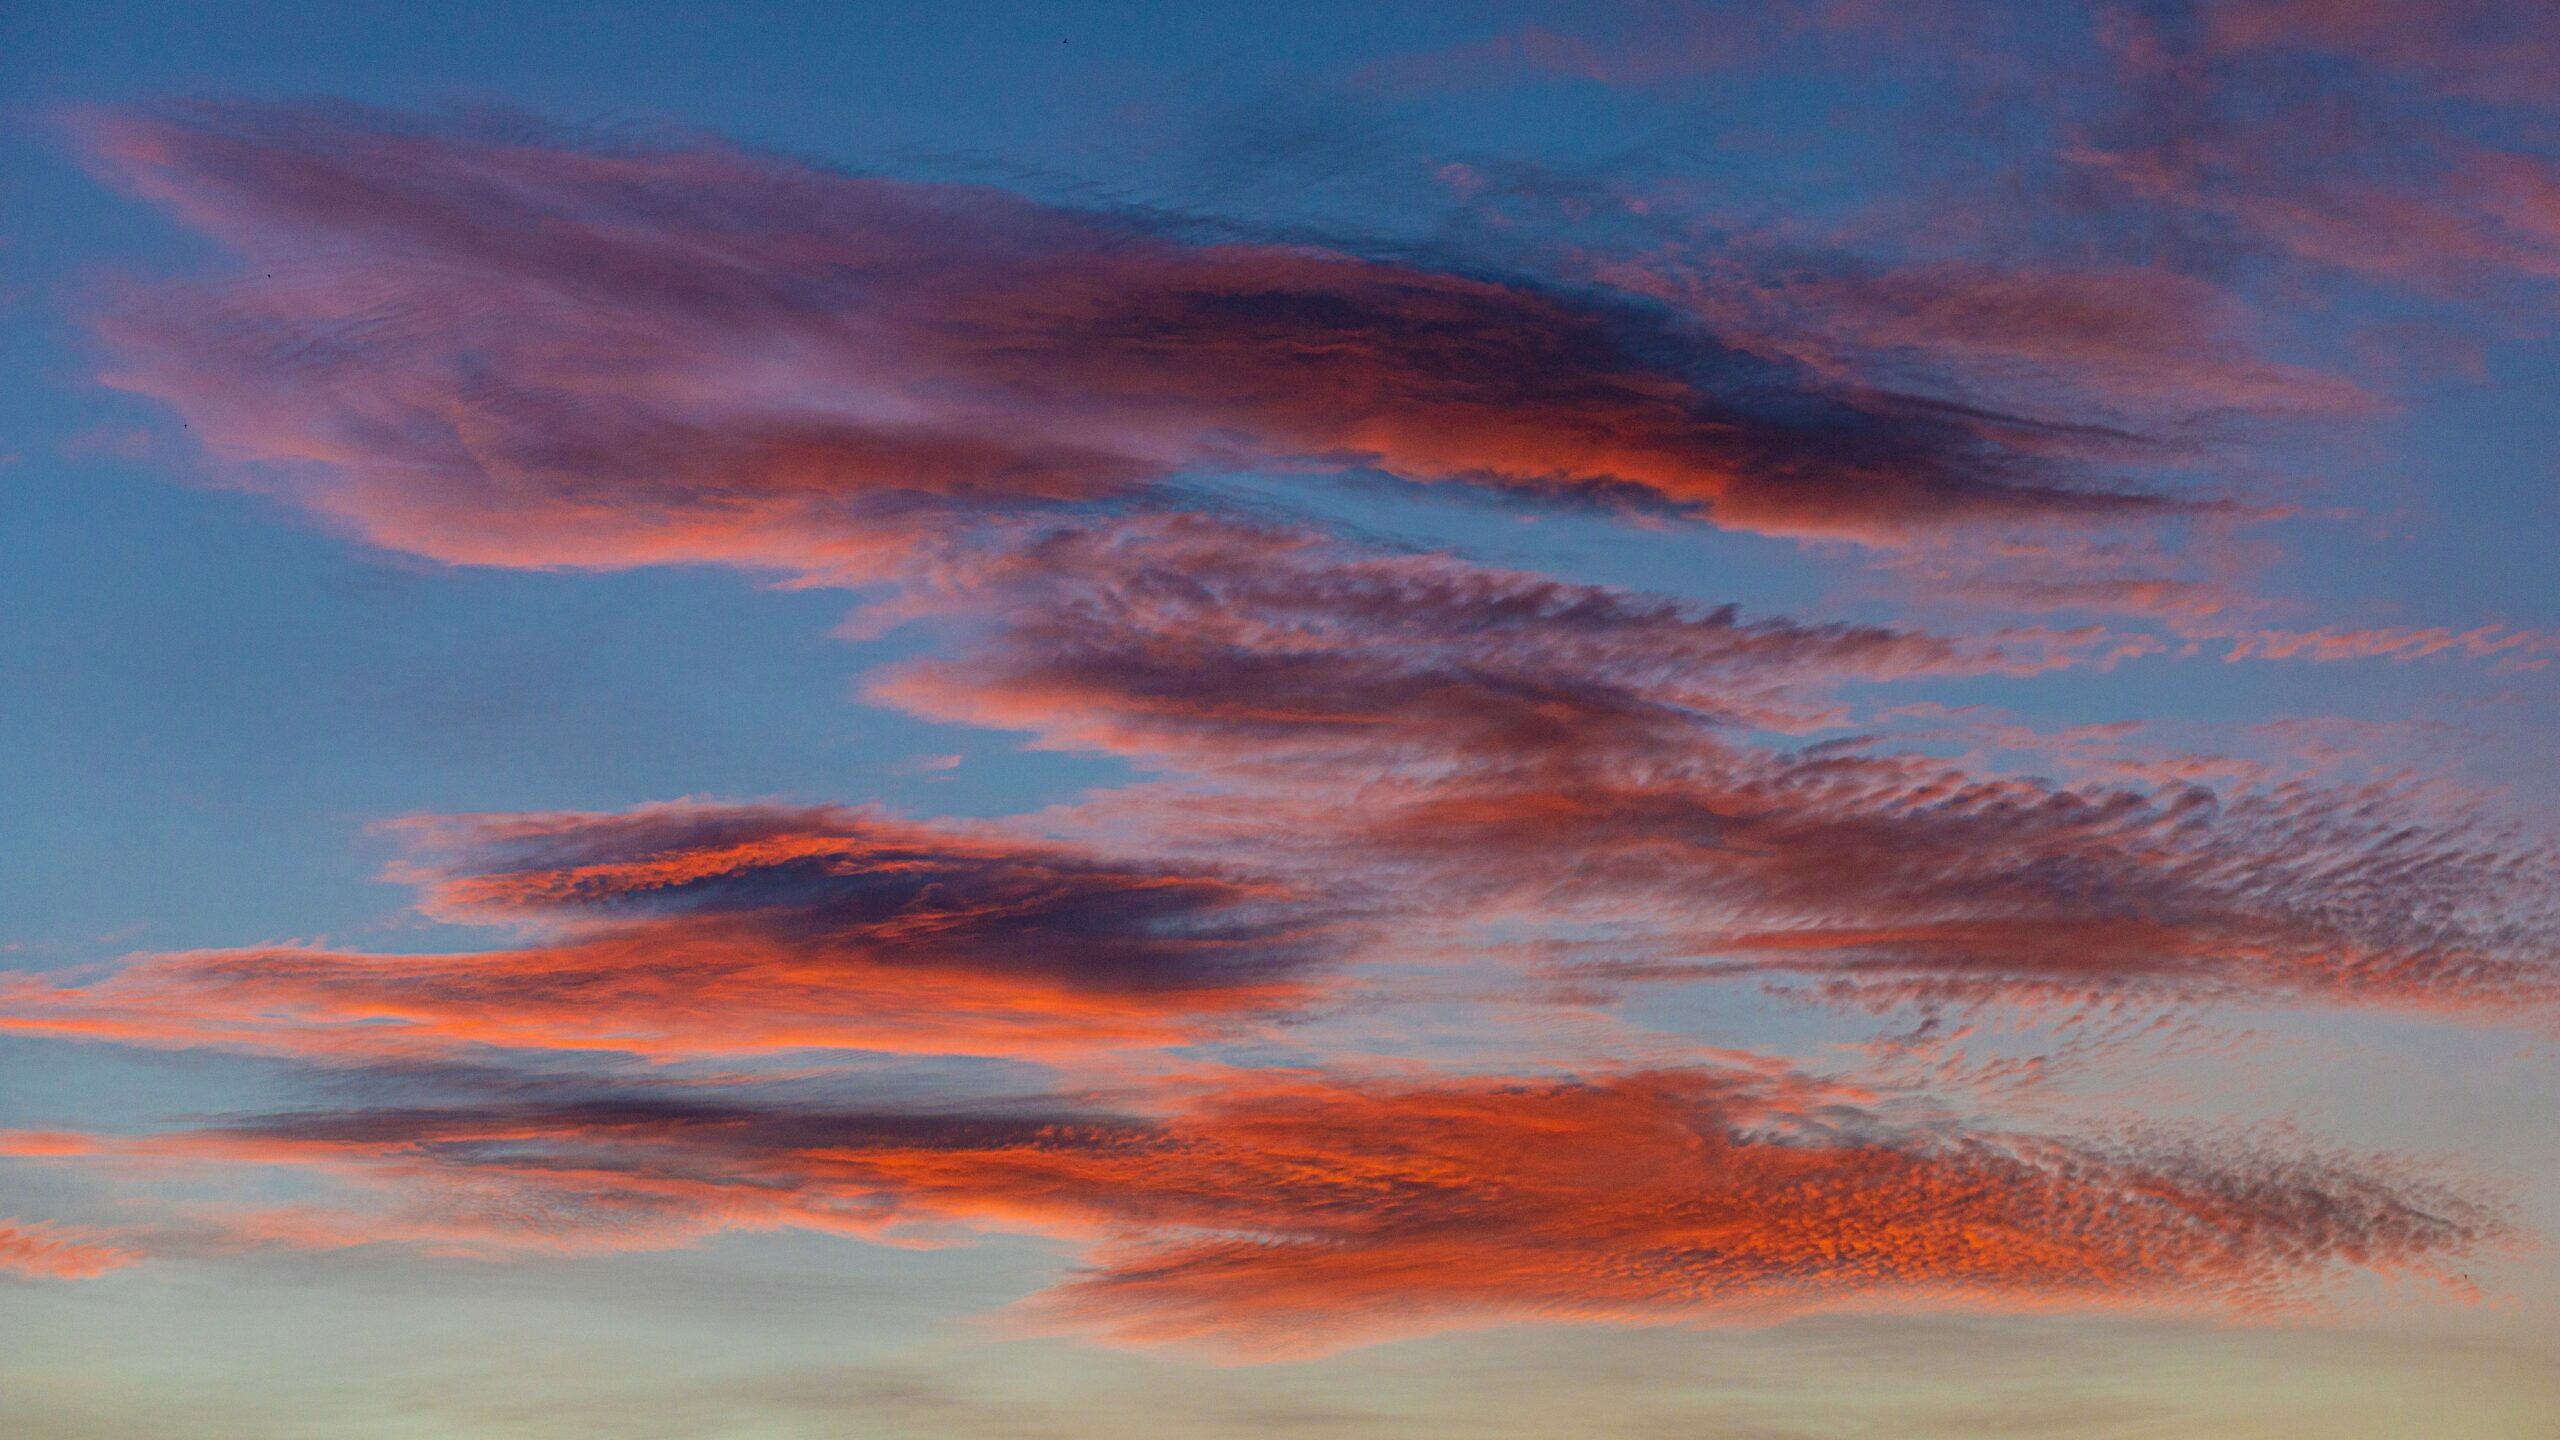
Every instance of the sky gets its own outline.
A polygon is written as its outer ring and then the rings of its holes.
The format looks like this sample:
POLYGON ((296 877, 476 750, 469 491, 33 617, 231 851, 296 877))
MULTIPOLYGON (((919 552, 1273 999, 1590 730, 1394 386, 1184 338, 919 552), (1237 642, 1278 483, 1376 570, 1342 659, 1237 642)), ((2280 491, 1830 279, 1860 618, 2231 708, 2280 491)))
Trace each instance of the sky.
POLYGON ((19 3, 0 16, 0 1430, 32 1440, 1261 1436, 2528 1440, 2560 1434, 2560 1129, 2554 441, 2560 441, 2560 16, 2484 0, 1269 6, 19 3))

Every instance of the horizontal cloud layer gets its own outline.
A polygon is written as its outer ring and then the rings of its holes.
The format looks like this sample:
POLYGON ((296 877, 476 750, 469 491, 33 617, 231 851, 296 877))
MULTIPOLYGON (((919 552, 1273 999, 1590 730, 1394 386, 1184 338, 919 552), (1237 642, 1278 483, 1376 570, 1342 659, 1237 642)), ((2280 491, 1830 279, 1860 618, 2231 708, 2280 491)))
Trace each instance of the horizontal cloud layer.
POLYGON ((2148 265, 2037 265, 1944 259, 1885 266, 1844 256, 1781 251, 1767 255, 1670 243, 1651 253, 1610 261, 1601 272, 1614 282, 1681 306, 1739 347, 1784 358, 1844 381, 1893 375, 1912 387, 1942 387, 1954 395, 1997 395, 2024 412, 2169 423, 2209 415, 2278 417, 2353 414, 2380 404, 2352 383, 2311 368, 2266 360, 2239 297, 2199 277, 2148 265))
POLYGON ((689 804, 607 813, 407 821, 422 860, 401 869, 440 919, 531 926, 528 943, 447 955, 373 955, 284 946, 151 956, 90 984, 34 975, 0 984, 0 1028, 154 1045, 207 1045, 345 1057, 479 1045, 616 1050, 666 1057, 813 1047, 1008 1054, 1182 1042, 1326 1003, 1325 967, 1365 949, 1393 960, 1490 923, 1525 941, 1538 971, 1580 993, 1644 981, 1756 978, 1858 1003, 2009 1001, 2072 1008, 2094 999, 2351 1004, 2546 1025, 2560 1009, 2549 854, 2493 827, 2439 819, 2404 785, 2268 784, 2156 761, 2161 780, 2051 782, 1853 743, 1779 745, 1767 732, 1838 723, 1838 685, 1928 675, 2019 674, 2118 654, 2106 631, 2021 630, 1965 640, 1882 626, 1802 625, 1200 515, 1019 530, 916 583, 890 609, 951 627, 955 643, 877 678, 875 695, 933 718, 1032 731, 1042 743, 1121 754, 1165 777, 1041 820, 1150 854, 1221 855, 1226 866, 1148 861, 988 827, 929 827, 859 811, 689 804))
POLYGON ((1048 527, 944 568, 905 605, 905 614, 988 618, 950 658, 917 663, 878 677, 873 694, 941 718, 1027 730, 1138 754, 1245 749, 1267 740, 1276 756, 1301 755, 1332 737, 1368 763, 1403 757, 1426 769, 1453 758, 1530 763, 1561 747, 1598 751, 1644 746, 1642 731, 1677 749, 1701 723, 1791 729, 1820 719, 1842 682, 1981 675, 2024 676, 2144 654, 2150 641, 2094 628, 2019 628, 1964 638, 1893 626, 1803 623, 1496 568, 1444 554, 1402 555, 1299 530, 1197 514, 1048 527))
POLYGON ((139 1259, 138 1253, 95 1231, 0 1218, 0 1278, 45 1279, 85 1279, 139 1259))
POLYGON ((1309 971, 1347 946, 1352 913, 1339 897, 1321 910, 1276 885, 1200 869, 1138 866, 990 832, 942 831, 854 811, 669 805, 622 814, 462 817, 412 825, 436 862, 403 868, 440 915, 533 926, 536 943, 460 954, 378 955, 283 947, 152 956, 85 986, 36 975, 0 980, 0 1029, 164 1046, 202 1045, 375 1059, 465 1045, 626 1051, 662 1057, 826 1046, 1000 1054, 1103 1043, 1161 1045, 1195 1037, 1218 1018, 1275 1011, 1310 999, 1309 971))
POLYGON ((1331 849, 1332 874, 1399 877, 1392 891, 1442 915, 1542 916, 1613 927, 1635 955, 1706 962, 1622 967, 1625 974, 1813 972, 1876 995, 2252 997, 2543 1016, 2558 998, 2551 855, 2520 837, 2428 812, 2400 785, 2074 784, 1976 773, 1955 762, 1840 743, 1785 749, 1752 732, 1824 717, 1829 688, 1847 680, 2034 668, 2115 654, 2105 633, 2028 631, 1966 644, 1900 630, 1762 622, 1427 558, 1384 558, 1281 533, 1198 522, 1060 533, 971 577, 987 629, 953 658, 914 663, 881 679, 875 694, 934 718, 1031 730, 1045 743, 1119 753, 1189 783, 1104 804, 1114 821, 1146 809, 1167 838, 1249 843, 1254 829, 1287 836, 1295 856, 1331 849))
POLYGON ((2345 1268, 2437 1275, 2504 1232, 2497 1216, 2384 1159, 2280 1153, 2256 1146, 2098 1144, 1896 1123, 1849 1091, 1767 1064, 1571 1078, 1379 1079, 1289 1072, 1193 1077, 1167 1112, 1117 1117, 1072 1109, 845 1111, 633 1096, 585 1102, 304 1112, 100 1145, 104 1161, 314 1167, 374 1198, 232 1216, 237 1239, 300 1245, 398 1243, 479 1256, 681 1244, 718 1229, 790 1227, 896 1239, 1017 1230, 1071 1239, 1087 1265, 1028 1305, 1029 1319, 1130 1343, 1195 1345, 1238 1359, 1282 1359, 1429 1330, 1526 1320, 1692 1323, 1761 1318, 1811 1307, 1928 1304, 1992 1309, 2145 1305, 2246 1312, 2306 1299, 2345 1268))
POLYGON ((229 283, 160 290, 110 325, 127 385, 171 401, 209 442, 378 542, 454 560, 547 566, 718 560, 829 574, 860 573, 936 517, 1097 499, 1197 468, 1367 465, 1403 478, 1673 507, 1746 529, 1880 539, 1960 521, 2144 513, 2165 501, 2083 483, 2067 460, 2069 430, 1818 379, 1794 364, 1744 355, 1634 294, 1563 290, 1309 247, 1190 239, 1166 227, 1048 207, 997 191, 850 177, 708 144, 591 146, 519 125, 432 125, 371 112, 230 104, 98 121, 98 148, 135 187, 233 245, 249 267, 229 283))
MULTIPOLYGON (((2353 1268, 2440 1275, 2502 1231, 2494 1214, 2386 1159, 2313 1157, 2286 1145, 2102 1142, 1970 1126, 1767 1063, 1523 1077, 1200 1068, 1158 1088, 1000 1104, 790 1104, 735 1074, 572 1094, 562 1051, 694 1060, 841 1048, 1077 1062, 1251 1034, 1335 1001, 1355 960, 1465 954, 1478 990, 1580 1002, 1639 982, 1745 978, 1849 1004, 2239 1000, 2364 1005, 2548 1023, 2556 1011, 2553 857, 2518 836, 2432 811, 2415 786, 2282 783, 2160 759, 2130 782, 2041 781, 1844 737, 1862 684, 2111 666, 2210 636, 2241 656, 2542 657, 2538 631, 2269 629, 2156 561, 2169 540, 2024 526, 2197 513, 2097 478, 2102 457, 2160 453, 2115 423, 2124 414, 2345 411, 2360 392, 2260 357, 2229 293, 2167 263, 1830 265, 1783 287, 1662 256, 1568 287, 1429 258, 1259 241, 1156 218, 1074 211, 995 190, 853 177, 701 141, 625 144, 504 121, 423 121, 338 108, 207 105, 91 121, 99 155, 244 262, 230 280, 153 289, 108 322, 126 386, 164 399, 249 475, 378 543, 449 561, 549 568, 712 562, 829 584, 892 582, 852 630, 922 620, 949 644, 873 677, 872 696, 917 714, 1130 759, 1143 782, 1007 825, 923 824, 849 808, 698 804, 406 821, 426 914, 515 930, 507 944, 422 956, 280 946, 147 955, 107 975, 0 978, 0 1030, 143 1045, 223 1047, 359 1067, 469 1060, 510 1081, 476 1103, 326 1107, 144 1137, 19 1136, 0 1151, 30 1165, 302 1166, 338 1189, 326 1201, 222 1213, 223 1244, 397 1244, 483 1256, 678 1245, 724 1229, 799 1228, 897 1240, 1015 1231, 1062 1239, 1082 1263, 1027 1313, 1086 1333, 1267 1359, 1442 1328, 1529 1319, 1704 1323, 1833 1306, 2274 1306, 2353 1268), (2148 613, 2167 635, 2023 625, 1976 635, 1763 617, 1245 519, 1184 480, 1222 470, 1385 475, 1898 547, 1906 578, 1978 548, 2015 605, 2148 613)), ((2233 169, 2126 123, 2070 163, 2132 189, 2166 155, 2203 196, 2233 169)), ((0 1225, 0 1270, 88 1274, 145 1242, 0 1225)))

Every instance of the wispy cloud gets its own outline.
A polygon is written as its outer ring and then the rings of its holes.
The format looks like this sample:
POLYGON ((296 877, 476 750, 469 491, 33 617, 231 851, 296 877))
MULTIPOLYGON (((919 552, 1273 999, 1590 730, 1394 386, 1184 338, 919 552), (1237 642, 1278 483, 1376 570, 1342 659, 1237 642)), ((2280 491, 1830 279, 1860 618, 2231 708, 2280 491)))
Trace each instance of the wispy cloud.
POLYGON ((825 574, 858 571, 901 537, 963 509, 1051 504, 1127 491, 1198 468, 1360 465, 1401 477, 1605 503, 1650 503, 1746 529, 1889 542, 1954 523, 2160 514, 2174 503, 2082 474, 2062 429, 1831 382, 1787 361, 1749 356, 1648 298, 1295 245, 1200 237, 1163 222, 1056 209, 998 191, 846 176, 714 144, 608 145, 491 122, 439 126, 371 112, 227 104, 96 120, 97 149, 131 184, 232 245, 247 267, 227 283, 156 291, 111 325, 126 385, 171 401, 214 446, 376 542, 453 560, 569 566, 709 559, 825 574))
POLYGON ((87 1279, 138 1259, 140 1254, 101 1231, 0 1218, 0 1277, 27 1279, 87 1279))
MULTIPOLYGON (((424 914, 513 933, 442 954, 270 945, 143 955, 117 968, 0 978, 0 1030, 116 1044, 244 1050, 330 1070, 330 1104, 142 1136, 16 1135, 0 1151, 32 1165, 302 1169, 325 1198, 191 1214, 194 1247, 383 1245, 489 1257, 682 1245, 723 1230, 794 1228, 905 1242, 1015 1231, 1059 1238, 1083 1265, 1024 1312, 1085 1334, 1271 1359, 1437 1329, 1525 1320, 1704 1324, 1842 1307, 2163 1307, 2257 1314, 2355 1269, 2445 1277, 2504 1223, 2463 1181, 2277 1137, 2180 1141, 2002 1126, 1761 1058, 1379 1073, 1313 1039, 1288 1069, 1215 1048, 1341 1002, 1364 963, 1456 954, 1506 999, 1550 1013, 1662 984, 1735 980, 1847 1007, 2005 1006, 2037 1020, 2210 1001, 2355 1006, 2547 1027, 2560 1012, 2554 856, 2528 834, 2446 810, 2406 776, 2335 782, 2167 752, 2048 779, 1916 751, 1853 728, 1867 687, 2160 664, 2216 639, 2228 657, 2541 659, 2539 631, 2274 625, 2163 558, 2236 501, 2116 475, 2126 457, 2177 458, 2197 416, 2341 416, 2374 403, 2358 385, 2272 357, 2239 299, 2185 251, 1854 261, 1816 246, 1673 247, 1540 274, 1414 251, 1051 205, 1001 190, 852 176, 699 138, 597 137, 492 117, 421 119, 339 107, 206 104, 86 120, 102 163, 232 251, 230 277, 142 290, 105 322, 124 386, 167 401, 236 473, 375 543, 454 563, 570 569, 694 562, 870 592, 849 636, 920 622, 943 644, 871 676, 868 695, 916 715, 1128 760, 1139 780, 1006 822, 915 821, 856 807, 705 803, 403 821, 424 914), (1222 470, 1313 486, 1355 472, 1782 536, 1863 542, 1918 588, 2037 613, 2083 608, 2134 621, 1947 628, 1799 619, 1567 580, 1347 534, 1215 494, 1222 470), (766 1084, 785 1050, 1044 1061, 1058 1085, 1026 1100, 795 1101, 766 1084), (343 1101, 387 1074, 469 1063, 511 1082, 465 1100, 343 1101)), ((2225 220, 2302 261, 2324 198, 2250 196, 2198 64, 2269 45, 2238 21, 2173 46, 2128 19, 2103 58, 2136 95, 2019 194, 2225 220)), ((147 1240, 0 1227, 0 1268, 87 1274, 147 1240)), ((1544 33, 1511 51, 1612 79, 1656 77, 1544 33)))
POLYGON ((1646 973, 1814 972, 1866 993, 2068 998, 2117 993, 2386 1005, 2547 1019, 2554 998, 2551 856, 2529 838, 2461 817, 2433 817, 2414 790, 2389 780, 2325 786, 2155 763, 2156 778, 2071 783, 2002 775, 1856 740, 1777 745, 1759 731, 1829 723, 1822 700, 1841 681, 2105 660, 2109 637, 2041 631, 1964 643, 1902 630, 1760 622, 1426 559, 1369 557, 1266 533, 1196 523, 1165 533, 1070 534, 978 577, 988 628, 956 658, 911 664, 879 681, 876 694, 935 718, 1029 730, 1049 745, 1110 751, 1211 791, 1156 789, 1096 806, 1110 824, 1146 810, 1159 834, 1250 845, 1257 816, 1283 816, 1291 854, 1327 851, 1339 874, 1399 877, 1388 889, 1419 909, 1613 926, 1646 973))

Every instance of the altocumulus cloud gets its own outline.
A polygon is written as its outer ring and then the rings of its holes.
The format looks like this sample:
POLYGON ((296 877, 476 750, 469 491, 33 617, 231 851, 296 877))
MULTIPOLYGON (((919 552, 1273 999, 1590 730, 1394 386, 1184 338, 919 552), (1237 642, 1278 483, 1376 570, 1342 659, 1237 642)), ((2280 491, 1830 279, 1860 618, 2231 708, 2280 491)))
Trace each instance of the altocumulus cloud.
MULTIPOLYGON (((328 1191, 309 1205, 196 1212, 156 1233, 0 1227, 0 1269, 73 1278, 152 1250, 378 1245, 488 1257, 678 1246, 727 1230, 794 1228, 898 1242, 1051 1236, 1080 1267, 1024 1305, 1024 1322, 1258 1360, 1450 1327, 1532 1320, 1710 1324, 1843 1306, 2283 1308, 2351 1269, 2443 1276, 2506 1233, 2496 1209, 2402 1162, 2271 1141, 2092 1139, 1969 1123, 1759 1058, 1543 1074, 1380 1073, 1339 1057, 1253 1070, 1209 1045, 1320 1005, 1392 936, 1496 919, 1545 940, 1576 984, 1781 976, 1855 1002, 2266 999, 2548 1017, 2550 857, 2491 827, 2429 817, 2396 787, 2061 784, 1838 740, 1847 686, 2118 664, 2162 643, 2093 626, 1947 635, 1906 626, 1809 623, 1559 580, 1238 515, 1184 485, 1205 469, 1317 476, 1353 469, 1773 533, 1919 549, 1976 526, 2080 531, 2195 512, 2100 474, 2126 438, 1878 384, 1871 358, 1937 335, 1984 366, 2053 361, 2138 400, 2149 347, 2220 303, 2195 285, 1928 271, 1719 308, 1653 274, 1582 286, 1044 204, 996 189, 856 177, 698 139, 630 143, 487 119, 423 120, 345 108, 204 104, 86 121, 103 164, 234 251, 234 277, 143 291, 105 322, 125 386, 164 399, 242 473, 372 542, 451 562, 575 569, 702 561, 819 584, 892 584, 863 624, 926 620, 955 643, 872 679, 887 704, 1132 760, 1149 778, 1028 824, 924 823, 851 807, 677 803, 621 812, 414 818, 406 877, 435 918, 516 928, 514 944, 422 956, 276 946, 146 955, 105 976, 21 975, 0 983, 0 1029, 77 1039, 280 1054, 336 1071, 331 1105, 138 1136, 0 1136, 12 1160, 152 1178, 289 1166, 328 1191), (758 1059, 819 1049, 1126 1063, 1158 1078, 1016 1102, 791 1103, 763 1084, 758 1059), (428 1103, 396 1086, 464 1061, 515 1082, 461 1104, 428 1103)), ((2313 377, 2235 360, 2164 380, 2173 397, 2247 379, 2250 406, 2321 411, 2361 402, 2313 377)))
POLYGON ((288 1167, 329 1187, 319 1202, 194 1216, 196 1248, 393 1246, 479 1258, 672 1247, 727 1230, 799 1229, 907 1244, 956 1243, 986 1231, 1049 1235, 1073 1245, 1084 1265, 1017 1311, 1021 1324, 1243 1360, 1289 1359, 1434 1330, 1531 1321, 1691 1324, 1761 1321, 1814 1308, 2157 1309, 2249 1315, 2298 1307, 2348 1269, 2466 1284, 2453 1267, 2509 1235, 2501 1213, 2398 1161, 2245 1143, 2090 1142, 1898 1120, 1872 1096, 1761 1060, 1717 1066, 1579 1076, 1422 1078, 1297 1071, 1192 1073, 1139 1113, 1062 1101, 983 1108, 834 1109, 639 1093, 571 1101, 302 1111, 91 1144, 84 1163, 144 1167, 158 1178, 207 1168, 288 1167))

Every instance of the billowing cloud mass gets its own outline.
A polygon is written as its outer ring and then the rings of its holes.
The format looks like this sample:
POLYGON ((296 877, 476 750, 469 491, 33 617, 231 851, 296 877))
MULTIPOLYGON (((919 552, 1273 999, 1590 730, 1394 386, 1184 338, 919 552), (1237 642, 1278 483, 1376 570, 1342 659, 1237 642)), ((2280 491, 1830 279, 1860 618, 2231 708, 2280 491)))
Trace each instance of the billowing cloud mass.
POLYGON ((116 1143, 106 1153, 150 1165, 308 1166, 353 1189, 330 1205, 232 1216, 240 1240, 293 1245, 403 1244, 479 1256, 686 1244, 716 1230, 788 1227, 912 1241, 1008 1230, 1066 1238, 1084 1264, 1025 1308, 1029 1320, 1129 1343, 1191 1345, 1240 1359, 1294 1358, 1381 1336, 1526 1320, 1692 1323, 1766 1318, 1812 1307, 1934 1305, 1989 1309, 2150 1306, 2249 1312, 2302 1300, 2346 1268, 2435 1277, 2505 1232, 2496 1213, 2384 1158, 2281 1153, 2247 1145, 2102 1144, 1898 1124, 1851 1091, 1766 1064, 1586 1077, 1396 1080, 1282 1071, 1193 1078, 1166 1113, 1122 1116, 1073 1108, 853 1111, 642 1096, 585 1102, 298 1112, 116 1143))
POLYGON ((454 954, 386 955, 275 947, 151 956, 88 985, 35 975, 0 979, 0 1029, 168 1046, 206 1045, 366 1060, 465 1046, 622 1051, 664 1057, 820 1047, 1000 1054, 1100 1044, 1161 1045, 1198 1037, 1217 1019, 1279 1010, 1310 998, 1309 970, 1344 950, 1355 912, 1341 897, 1322 910, 1277 885, 1209 870, 1139 866, 987 832, 938 830, 853 811, 666 805, 618 815, 463 817, 416 826, 438 863, 404 869, 446 918, 525 924, 539 937, 523 946, 454 954))
POLYGON ((902 538, 955 513, 1093 500, 1198 469, 1365 465, 1405 479, 1666 506, 1748 529, 1883 540, 1960 521, 2137 515, 2166 503, 2076 477, 2066 429, 1826 382, 1789 363, 1743 355, 1637 295, 1557 288, 1297 245, 1191 239, 1169 226, 1056 209, 993 190, 844 176, 711 144, 584 146, 522 126, 429 126, 380 114, 224 104, 101 121, 97 145, 133 186, 234 246, 249 268, 227 284, 155 291, 112 325, 124 384, 172 402, 213 445, 378 543, 459 561, 577 566, 705 559, 824 574, 862 573, 902 538))

